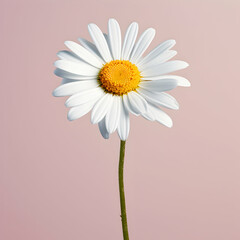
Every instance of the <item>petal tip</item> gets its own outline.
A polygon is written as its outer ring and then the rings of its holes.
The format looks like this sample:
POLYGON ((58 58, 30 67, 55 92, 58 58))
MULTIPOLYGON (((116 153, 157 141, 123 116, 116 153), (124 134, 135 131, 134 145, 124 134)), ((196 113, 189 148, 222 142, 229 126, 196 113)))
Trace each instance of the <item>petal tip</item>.
POLYGON ((188 80, 183 83, 185 84, 180 86, 186 87, 190 87, 191 85, 191 84, 188 80))
POLYGON ((73 42, 68 40, 64 42, 65 46, 67 46, 69 49, 69 47, 73 42))
POLYGON ((97 25, 93 23, 89 23, 91 24, 88 24, 88 30, 90 30, 95 26, 97 25))
POLYGON ((52 96, 57 97, 58 97, 56 89, 52 91, 52 96))
POLYGON ((74 120, 72 116, 68 113, 67 118, 69 121, 73 121, 74 120))
POLYGON ((57 55, 57 58, 58 56, 61 60, 60 56, 62 51, 58 51, 56 55, 57 55))
POLYGON ((110 23, 111 22, 116 22, 118 21, 114 18, 110 18, 108 22, 110 23))
POLYGON ((168 128, 172 128, 173 126, 173 122, 171 118, 169 118, 169 122, 164 125, 168 127, 168 128))
POLYGON ((69 101, 69 100, 68 98, 65 102, 65 106, 68 107, 72 107, 69 101))
POLYGON ((90 119, 91 123, 92 124, 96 124, 97 123, 93 117, 92 118, 93 115, 91 113, 91 121, 90 119))
POLYGON ((129 26, 136 28, 138 32, 138 23, 136 22, 132 22, 129 26))
POLYGON ((109 134, 104 134, 106 135, 102 135, 105 140, 109 139, 109 134))
MULTIPOLYGON (((56 68, 58 66, 58 62, 59 60, 55 61, 53 64, 56 68)), ((55 74, 56 69, 54 72, 55 74)))
POLYGON ((149 28, 149 32, 150 30, 155 36, 156 30, 153 28, 149 28))
POLYGON ((54 62, 54 66, 57 68, 59 68, 59 67, 61 64, 63 60, 61 59, 59 60, 58 60, 54 62))

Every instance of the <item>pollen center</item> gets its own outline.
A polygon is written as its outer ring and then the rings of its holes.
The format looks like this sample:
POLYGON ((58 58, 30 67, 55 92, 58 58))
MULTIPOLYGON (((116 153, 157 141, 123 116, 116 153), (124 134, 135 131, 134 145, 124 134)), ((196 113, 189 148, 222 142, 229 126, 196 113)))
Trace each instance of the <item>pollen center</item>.
POLYGON ((125 60, 113 60, 112 62, 106 63, 100 71, 98 77, 98 79, 100 82, 101 87, 107 92, 118 95, 122 95, 128 93, 128 92, 136 90, 140 81, 141 75, 140 77, 140 72, 135 64, 133 64, 129 61, 125 60))

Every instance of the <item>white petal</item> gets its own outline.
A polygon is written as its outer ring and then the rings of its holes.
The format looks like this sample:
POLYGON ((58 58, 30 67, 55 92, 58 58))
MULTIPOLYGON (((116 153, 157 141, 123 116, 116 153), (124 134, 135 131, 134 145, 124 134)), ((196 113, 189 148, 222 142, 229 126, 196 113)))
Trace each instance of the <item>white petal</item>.
POLYGON ((149 68, 143 71, 141 74, 144 78, 148 78, 148 77, 161 75, 165 74, 182 69, 183 69, 189 66, 186 62, 178 60, 176 60, 172 61, 166 62, 151 68, 149 68))
POLYGON ((89 81, 76 81, 68 83, 61 85, 54 90, 53 92, 53 96, 58 97, 67 96, 75 94, 81 91, 83 91, 91 89, 96 88, 99 86, 99 83, 96 79, 95 81, 91 80, 89 81))
POLYGON ((104 117, 98 124, 98 125, 100 132, 104 139, 108 139, 109 138, 109 134, 106 128, 105 119, 104 117))
POLYGON ((120 118, 119 123, 117 128, 118 134, 121 140, 123 141, 127 140, 129 134, 130 126, 129 114, 127 110, 126 110, 122 101, 120 103, 120 118))
POLYGON ((86 79, 82 80, 70 79, 65 78, 63 79, 62 80, 61 85, 73 82, 79 82, 84 81, 82 82, 87 81, 92 81, 96 82, 96 79, 86 79))
POLYGON ((153 80, 169 79, 175 79, 177 82, 178 86, 188 87, 191 86, 190 82, 185 78, 180 76, 172 75, 161 75, 163 76, 158 76, 150 77, 142 78, 142 80, 151 80, 155 81, 153 80))
POLYGON ((59 51, 57 54, 57 55, 60 59, 65 60, 76 62, 82 62, 81 58, 80 60, 78 56, 71 52, 64 50, 63 51, 59 51))
POLYGON ((103 33, 105 39, 107 43, 109 50, 109 52, 111 47, 110 46, 109 37, 107 33, 103 33))
POLYGON ((138 61, 141 57, 152 41, 155 35, 156 30, 152 28, 148 28, 150 29, 145 30, 134 47, 134 48, 131 54, 130 61, 133 63, 137 63, 138 61))
POLYGON ((106 114, 109 110, 111 108, 113 96, 112 94, 105 93, 103 97, 94 105, 91 116, 91 120, 92 124, 98 123, 100 121, 104 118, 106 114))
POLYGON ((89 101, 91 102, 88 102, 79 106, 71 108, 68 113, 68 120, 72 121, 77 119, 80 118, 86 114, 91 110, 95 103, 94 101, 89 101))
POLYGON ((107 62, 111 61, 112 59, 108 46, 108 45, 104 37, 102 32, 98 27, 97 25, 93 24, 89 24, 88 27, 89 32, 97 48, 103 59, 107 62))
POLYGON ((107 43, 111 56, 111 57, 113 60, 112 56, 110 42, 109 37, 107 33, 103 33, 105 39, 107 43))
POLYGON ((133 91, 131 93, 130 91, 127 95, 129 102, 129 106, 132 111, 137 113, 138 114, 145 113, 147 110, 147 103, 145 99, 140 95, 137 93, 133 91))
POLYGON ((83 38, 78 38, 78 40, 82 45, 84 47, 97 57, 101 62, 103 64, 105 63, 100 54, 98 50, 95 45, 91 42, 83 38))
POLYGON ((112 105, 110 109, 107 113, 105 119, 106 117, 106 126, 107 130, 110 134, 114 132, 116 129, 118 125, 120 113, 120 104, 122 100, 121 97, 117 96, 113 96, 113 101, 112 105))
POLYGON ((173 79, 160 79, 162 80, 146 81, 141 81, 139 85, 140 87, 150 91, 156 92, 160 92, 167 91, 171 90, 177 87, 178 85, 178 84, 177 80, 173 79))
POLYGON ((69 79, 65 78, 63 79, 62 80, 61 85, 73 82, 80 82, 74 79, 69 79))
POLYGON ((172 75, 172 76, 170 74, 170 77, 173 77, 177 80, 178 86, 187 87, 191 86, 191 83, 185 78, 180 76, 176 76, 172 75))
POLYGON ((156 119, 152 112, 150 108, 148 108, 147 112, 141 114, 144 118, 150 121, 155 121, 156 119))
POLYGON ((137 37, 138 31, 138 24, 136 22, 132 22, 134 23, 130 24, 126 32, 123 45, 122 52, 122 59, 127 60, 129 59, 130 55, 132 50, 137 37))
POLYGON ((166 93, 161 92, 163 93, 150 92, 146 90, 142 89, 137 89, 138 93, 144 97, 147 101, 153 103, 153 104, 157 104, 170 109, 175 109, 175 110, 179 109, 179 105, 175 98, 170 95, 166 93))
POLYGON ((101 68, 103 64, 102 63, 97 57, 85 48, 78 44, 74 42, 70 41, 65 41, 65 45, 73 52, 79 57, 85 61, 86 62, 90 64, 95 67, 100 68, 101 68))
POLYGON ((65 103, 66 106, 68 107, 72 107, 80 105, 93 100, 97 101, 99 99, 104 95, 104 92, 101 87, 96 87, 98 88, 94 88, 87 90, 84 91, 84 90, 69 97, 65 103))
POLYGON ((167 51, 166 51, 157 57, 145 64, 139 66, 139 64, 137 64, 138 67, 141 72, 148 68, 150 68, 155 67, 155 66, 165 62, 169 60, 174 57, 177 53, 177 52, 173 50, 169 50, 167 51))
POLYGON ((109 37, 109 41, 112 54, 113 58, 113 59, 117 60, 116 59, 120 60, 121 56, 121 32, 120 27, 118 23, 115 19, 109 19, 108 25, 109 37))
POLYGON ((131 109, 129 101, 127 94, 126 94, 124 95, 123 96, 123 103, 127 111, 137 116, 139 116, 139 112, 137 111, 136 113, 135 111, 131 109))
POLYGON ((57 76, 58 76, 62 78, 74 80, 92 80, 92 79, 96 80, 97 78, 97 76, 86 76, 78 75, 71 73, 68 72, 61 69, 58 69, 58 68, 54 70, 54 74, 57 76))
POLYGON ((55 62, 55 66, 60 69, 77 75, 90 76, 97 76, 100 70, 86 63, 81 62, 77 63, 78 62, 72 62, 65 60, 58 60, 55 62))
POLYGON ((191 84, 186 78, 178 76, 175 76, 179 78, 176 78, 178 82, 178 86, 187 87, 191 86, 191 84))
POLYGON ((155 48, 145 57, 139 62, 139 66, 145 65, 147 63, 153 60, 166 51, 173 47, 176 43, 176 41, 174 40, 168 40, 160 44, 155 48))
POLYGON ((172 127, 173 123, 171 118, 163 111, 157 107, 151 104, 149 104, 149 110, 150 108, 153 115, 154 113, 155 119, 156 121, 170 128, 172 127))

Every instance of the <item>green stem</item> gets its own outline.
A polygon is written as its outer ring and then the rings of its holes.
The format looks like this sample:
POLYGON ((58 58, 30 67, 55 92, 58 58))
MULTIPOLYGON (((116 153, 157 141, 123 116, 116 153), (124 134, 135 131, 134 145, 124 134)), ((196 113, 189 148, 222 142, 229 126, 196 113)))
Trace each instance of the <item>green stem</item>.
POLYGON ((121 141, 120 150, 119 167, 119 189, 120 197, 121 215, 122 224, 123 238, 125 240, 129 240, 128 229, 127 223, 126 206, 125 201, 124 184, 123 175, 124 165, 125 147, 126 141, 121 141))

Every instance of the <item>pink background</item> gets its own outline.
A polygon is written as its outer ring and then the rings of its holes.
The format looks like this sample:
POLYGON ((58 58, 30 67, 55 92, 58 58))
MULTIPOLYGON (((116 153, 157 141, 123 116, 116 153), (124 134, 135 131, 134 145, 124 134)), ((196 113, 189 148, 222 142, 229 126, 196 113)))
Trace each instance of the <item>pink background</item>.
POLYGON ((106 32, 108 17, 116 17, 124 32, 131 21, 139 21, 141 33, 146 27, 154 27, 158 32, 150 48, 171 37, 177 41, 175 48, 179 53, 176 58, 189 62, 191 67, 178 73, 188 78, 192 84, 192 88, 179 88, 171 93, 180 101, 180 111, 167 111, 173 119, 174 127, 170 129, 137 117, 131 117, 131 129, 126 151, 125 180, 130 239, 145 240, 240 240, 240 148, 239 144, 240 128, 239 95, 240 81, 239 77, 240 31, 240 2, 236 0, 206 0, 202 1, 178 0, 115 1, 109 0, 100 1, 94 0, 85 1, 63 0, 5 0, 0 2, 1 46, 1 81, 0 96, 1 100, 0 137, 0 240, 67 240, 122 239, 117 176, 119 140, 115 133, 107 142, 101 137, 96 125, 90 125, 89 115, 71 123, 67 119, 67 109, 64 105, 65 98, 52 98, 51 91, 60 84, 60 79, 53 75, 53 62, 57 59, 56 52, 64 48, 64 40, 76 40, 80 36, 88 38, 87 24, 94 21, 106 32))

